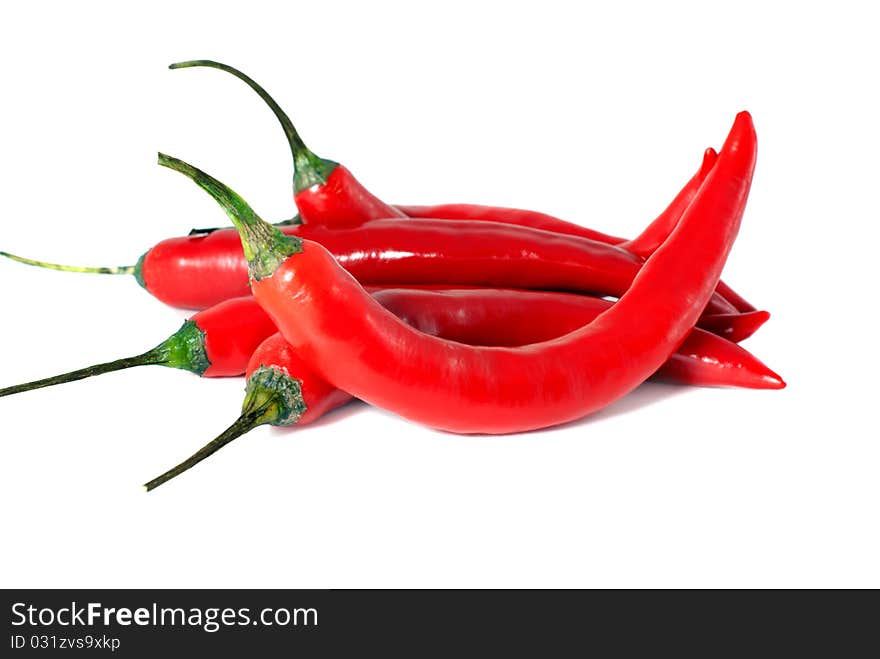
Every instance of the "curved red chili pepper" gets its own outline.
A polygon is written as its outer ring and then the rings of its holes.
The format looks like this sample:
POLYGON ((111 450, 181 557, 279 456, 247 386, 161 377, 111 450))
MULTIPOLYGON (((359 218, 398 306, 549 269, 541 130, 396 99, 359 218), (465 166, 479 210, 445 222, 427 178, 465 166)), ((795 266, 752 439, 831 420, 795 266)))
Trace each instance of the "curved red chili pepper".
MULTIPOLYGON (((583 326, 614 305, 611 301, 562 293, 473 288, 469 289, 381 289, 372 293, 374 298, 403 321, 422 332, 472 345, 497 346, 527 345, 555 338, 583 326)), ((192 466, 218 448, 260 425, 299 426, 310 423, 351 400, 352 396, 328 383, 304 362, 281 334, 276 333, 264 341, 251 356, 246 369, 247 382, 241 417, 213 442, 209 451, 202 452, 147 484, 147 489, 152 489, 192 466)), ((695 328, 678 349, 651 378, 663 381, 704 386, 734 386, 758 389, 778 389, 786 386, 782 379, 746 350, 717 336, 695 328)))
POLYGON ((251 78, 233 67, 212 60, 196 60, 172 64, 169 68, 211 67, 229 73, 246 83, 267 103, 281 124, 289 145, 295 170, 293 180, 295 201, 303 223, 317 222, 329 226, 351 226, 370 220, 382 218, 405 217, 402 212, 383 202, 370 192, 343 166, 333 161, 318 157, 307 148, 287 115, 265 90, 251 78))
MULTIPOLYGON (((239 229, 251 276, 254 295, 304 361, 329 382, 367 402, 428 426, 459 433, 511 433, 550 426, 580 418, 623 396, 654 373, 690 332, 711 296, 739 228, 749 190, 757 152, 752 118, 744 111, 738 115, 717 162, 691 206, 663 246, 653 254, 624 296, 593 322, 558 339, 518 348, 468 346, 419 333, 383 308, 318 243, 287 237, 260 219, 241 198, 212 177, 182 162, 160 154, 160 163, 186 174, 218 201, 239 229)), ((209 444, 197 457, 217 449, 209 444)), ((302 405, 301 395, 290 398, 302 405)))

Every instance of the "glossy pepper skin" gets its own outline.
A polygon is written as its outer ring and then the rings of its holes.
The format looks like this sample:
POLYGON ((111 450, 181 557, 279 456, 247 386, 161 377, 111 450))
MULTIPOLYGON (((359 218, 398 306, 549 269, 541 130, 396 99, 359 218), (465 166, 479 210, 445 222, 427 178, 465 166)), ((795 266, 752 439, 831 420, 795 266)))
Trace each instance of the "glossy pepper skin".
POLYGON ((238 376, 242 374, 242 364, 246 364, 256 348, 265 338, 276 331, 273 322, 251 296, 227 300, 194 315, 192 319, 204 332, 205 349, 210 365, 202 375, 206 377, 223 377, 238 376))
POLYGON ((663 246, 652 255, 621 299, 592 323, 555 340, 518 348, 468 346, 419 333, 379 305, 317 242, 281 237, 275 228, 259 219, 242 199, 203 172, 164 156, 159 161, 187 174, 221 203, 239 230, 249 263, 254 295, 284 336, 308 365, 329 382, 371 404, 432 427, 458 433, 511 433, 546 427, 580 418, 623 396, 654 373, 684 340, 710 299, 739 228, 756 159, 756 138, 749 114, 739 114, 716 163, 690 207, 663 246))
MULTIPOLYGON (((283 233, 322 244, 357 280, 366 285, 399 284, 453 284, 561 290, 612 296, 623 295, 642 265, 641 259, 621 249, 587 239, 492 222, 413 219, 404 221, 379 219, 353 228, 332 229, 323 225, 285 226, 283 233)), ((237 233, 231 229, 206 234, 169 239, 158 243, 141 259, 139 280, 150 293, 169 305, 185 308, 202 308, 249 293, 247 265, 237 233)), ((713 296, 706 313, 732 313, 736 310, 718 296, 713 296)))
MULTIPOLYGON (((284 226, 285 233, 323 243, 348 270, 365 285, 388 284, 421 285, 472 285, 565 290, 611 296, 622 295, 640 268, 643 260, 620 248, 582 238, 500 223, 426 219, 376 220, 351 228, 329 228, 323 225, 284 226)), ((111 268, 88 268, 47 263, 0 252, 4 256, 27 264, 59 270, 108 274, 133 274, 141 285, 161 301, 181 308, 207 308, 224 300, 248 294, 247 267, 236 232, 229 229, 164 240, 141 257, 135 266, 111 268)), ((734 307, 714 293, 705 311, 710 314, 734 314, 734 307)))
POLYGON ((315 218, 319 218, 319 223, 331 227, 354 226, 374 219, 404 217, 403 213, 383 202, 370 192, 342 165, 336 164, 325 179, 295 192, 294 199, 300 216, 305 224, 315 222, 315 218))
MULTIPOLYGON (((556 292, 472 288, 468 289, 386 289, 371 292, 376 301, 406 323, 424 333, 474 346, 521 346, 551 340, 583 327, 613 306, 613 302, 606 299, 556 292)), ((679 348, 654 375, 668 381, 705 386, 734 386, 750 388, 781 388, 785 385, 780 377, 747 351, 728 340, 697 327, 688 336, 679 348)), ((756 317, 748 326, 757 329, 760 318, 756 317)))
MULTIPOLYGON (((607 300, 563 293, 494 289, 452 289, 446 290, 384 289, 373 292, 373 298, 407 324, 424 333, 475 346, 519 346, 551 340, 575 330, 591 322, 615 303, 607 300)), ((711 333, 696 328, 651 378, 667 382, 703 386, 733 386, 758 389, 779 389, 785 386, 783 379, 743 348, 711 333)), ((274 368, 298 381, 305 408, 295 425, 307 424, 351 400, 351 396, 331 385, 308 366, 279 332, 265 340, 254 352, 247 365, 245 376, 249 377, 260 368, 274 368)))

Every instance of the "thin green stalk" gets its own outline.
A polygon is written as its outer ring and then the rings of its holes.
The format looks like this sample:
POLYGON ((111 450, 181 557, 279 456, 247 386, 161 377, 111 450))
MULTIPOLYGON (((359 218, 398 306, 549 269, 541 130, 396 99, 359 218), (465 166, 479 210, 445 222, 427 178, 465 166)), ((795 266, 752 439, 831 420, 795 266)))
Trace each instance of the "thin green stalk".
POLYGON ((230 427, 186 460, 145 484, 145 490, 150 491, 186 471, 207 458, 237 438, 262 425, 288 426, 296 424, 306 410, 306 406, 302 395, 301 382, 277 368, 263 366, 254 371, 248 379, 241 415, 230 427))
POLYGON ((207 458, 234 440, 262 424, 259 420, 266 410, 258 408, 242 415, 224 432, 190 457, 144 485, 144 489, 148 492, 188 470, 207 458))
POLYGON ((140 355, 91 366, 81 369, 31 382, 16 385, 0 389, 0 397, 12 395, 65 383, 72 382, 107 373, 145 365, 156 365, 161 364, 163 358, 156 348, 140 355))
POLYGON ((50 269, 59 271, 98 274, 125 275, 135 275, 137 266, 91 267, 64 265, 35 260, 15 255, 4 251, 0 251, 0 256, 5 257, 17 262, 46 269, 50 269))
POLYGON ((156 365, 185 370, 202 376, 211 364, 207 354, 206 341, 206 333, 192 320, 186 320, 180 329, 155 347, 145 353, 87 367, 63 374, 0 389, 0 397, 16 394, 56 385, 72 382, 107 373, 147 365, 156 365))
POLYGON ((289 145, 294 167, 294 192, 298 193, 313 186, 326 184, 328 176, 338 166, 337 162, 322 158, 313 153, 305 144, 288 116, 273 98, 257 83, 253 79, 234 67, 212 60, 193 60, 170 64, 169 69, 176 69, 198 67, 209 67, 229 73, 246 83, 270 108, 281 125, 289 145))

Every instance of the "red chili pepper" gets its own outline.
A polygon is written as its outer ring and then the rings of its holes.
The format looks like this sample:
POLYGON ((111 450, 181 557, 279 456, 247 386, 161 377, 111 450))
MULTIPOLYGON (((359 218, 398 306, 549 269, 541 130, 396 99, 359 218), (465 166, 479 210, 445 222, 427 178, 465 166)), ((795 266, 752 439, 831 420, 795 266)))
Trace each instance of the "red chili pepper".
MULTIPOLYGON (((385 204, 356 180, 350 171, 337 163, 317 157, 305 146, 287 114, 265 89, 244 73, 228 65, 209 60, 196 60, 169 65, 172 69, 202 66, 219 69, 243 80, 270 108, 286 134, 294 165, 294 196, 302 223, 318 223, 333 227, 354 225, 371 220, 398 217, 411 217, 490 221, 536 228, 566 235, 578 236, 610 244, 620 245, 639 256, 647 257, 665 240, 692 199, 714 162, 717 154, 711 148, 706 150, 701 168, 657 219, 639 236, 631 241, 599 232, 546 214, 533 211, 468 204, 450 204, 427 206, 385 204)), ((723 282, 719 282, 719 295, 731 303, 732 310, 755 311, 754 307, 723 282)), ((296 218, 280 224, 297 224, 296 218)))
POLYGON ((692 177, 667 208, 634 239, 622 242, 618 245, 643 258, 649 257, 664 243, 692 202, 715 163, 717 159, 717 154, 714 149, 709 148, 705 151, 701 166, 697 173, 692 177))
MULTIPOLYGON (((605 295, 621 295, 639 270, 640 260, 625 251, 587 240, 494 223, 472 222, 450 224, 442 221, 424 220, 379 220, 344 229, 332 229, 320 224, 284 228, 284 233, 318 242, 327 248, 348 271, 364 284, 461 284, 545 289, 550 288, 605 295)), ((143 262, 143 279, 147 289, 163 301, 179 306, 212 302, 217 298, 248 293, 247 266, 235 230, 224 230, 202 237, 188 237, 163 241, 149 252, 143 262), (222 268, 222 276, 210 276, 196 296, 191 294, 195 277, 211 270, 207 263, 197 261, 202 254, 222 268)), ((719 300, 711 308, 721 313, 736 311, 719 300)))
POLYGON ((655 372, 690 332, 712 294, 737 233, 744 210, 756 158, 756 139, 750 116, 744 112, 738 115, 713 169, 695 199, 664 245, 652 255, 625 295, 591 324, 557 339, 520 348, 476 347, 439 339, 416 331, 380 307, 320 244, 285 236, 260 219, 243 199, 211 177, 181 161, 160 154, 160 163, 188 175, 222 205, 239 230, 248 261, 254 295, 304 361, 329 382, 372 404, 429 426, 458 433, 510 433, 545 427, 580 418, 625 395, 655 372))
MULTIPOLYGON (((520 346, 551 340, 584 326, 612 307, 614 302, 604 299, 557 292, 475 288, 453 289, 384 288, 379 290, 368 289, 380 304, 406 323, 424 333, 473 346, 520 346)), ((743 348, 732 344, 732 340, 695 327, 681 346, 655 374, 673 382, 672 373, 681 374, 683 383, 707 386, 734 386, 750 388, 781 388, 786 386, 780 377, 743 348)), ((742 336, 757 329, 769 314, 763 317, 758 312, 734 321, 734 327, 742 336)))
MULTIPOLYGON (((363 284, 455 284, 562 290, 613 296, 622 295, 640 269, 642 260, 621 249, 586 239, 498 223, 467 221, 452 223, 440 220, 410 219, 405 221, 379 220, 351 228, 332 229, 320 224, 283 227, 283 233, 323 244, 343 266, 363 284)), ((117 274, 134 274, 140 284, 161 301, 181 308, 207 308, 224 300, 249 294, 247 265, 237 233, 230 228, 205 235, 172 238, 159 243, 142 256, 136 266, 121 268, 80 268, 35 261, 0 252, 0 254, 28 264, 57 269, 117 274)), ((735 313, 735 309, 719 296, 713 296, 706 313, 735 313)))
MULTIPOLYGON (((375 299, 400 319, 422 332, 471 345, 496 346, 515 346, 541 342, 561 336, 590 322, 613 305, 611 301, 562 293, 493 289, 453 289, 447 290, 383 289, 372 293, 375 299)), ((352 396, 328 383, 304 362, 281 334, 275 333, 258 347, 247 364, 246 394, 240 417, 204 450, 145 485, 151 490, 194 465, 227 443, 261 425, 287 426, 308 424, 348 402, 352 396)), ((722 338, 697 328, 692 331, 679 348, 651 377, 660 381, 705 386, 733 386, 760 389, 778 389, 786 386, 782 379, 746 350, 722 338)))
POLYGON ((185 370, 206 377, 225 377, 242 375, 250 357, 262 341, 277 331, 271 320, 251 296, 228 300, 196 314, 184 323, 181 328, 156 347, 140 355, 91 366, 68 373, 0 389, 0 397, 79 380, 97 375, 144 365, 157 365, 185 370))
POLYGON ((320 158, 307 148, 287 115, 265 90, 248 76, 234 68, 218 62, 207 60, 196 60, 172 64, 169 68, 209 67, 228 72, 248 84, 270 107, 281 123, 291 151, 295 173, 293 178, 294 198, 303 223, 317 222, 330 226, 350 226, 374 219, 404 217, 403 213, 383 202, 371 193, 343 166, 331 160, 320 158))

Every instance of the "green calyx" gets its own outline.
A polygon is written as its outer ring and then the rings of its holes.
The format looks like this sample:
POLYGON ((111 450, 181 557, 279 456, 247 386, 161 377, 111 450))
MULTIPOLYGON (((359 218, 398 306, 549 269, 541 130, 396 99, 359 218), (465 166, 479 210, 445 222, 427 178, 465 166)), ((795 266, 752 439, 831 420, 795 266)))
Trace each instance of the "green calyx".
POLYGON ((301 383, 277 368, 261 366, 248 379, 241 416, 221 434, 187 459, 144 485, 146 490, 150 491, 193 467, 231 442, 259 426, 264 425, 289 426, 295 424, 299 420, 306 409, 301 390, 301 383))
POLYGON ((80 380, 108 373, 141 366, 155 365, 181 369, 202 376, 211 365, 206 352, 205 334, 192 320, 188 320, 178 331, 153 349, 139 355, 94 365, 74 371, 0 389, 0 397, 16 394, 80 380))
POLYGON ((294 167, 293 184, 294 194, 298 194, 303 191, 313 187, 326 185, 328 178, 338 165, 336 162, 318 157, 307 149, 294 155, 294 167))
POLYGON ((206 351, 206 335, 193 320, 187 320, 179 330, 150 352, 155 356, 156 364, 188 371, 202 376, 211 364, 206 351))
POLYGON ((250 277, 258 281, 272 275, 279 266, 290 256, 302 251, 302 241, 298 237, 285 235, 274 226, 261 219, 241 196, 213 177, 183 161, 159 152, 158 157, 159 164, 184 174, 214 198, 224 210, 239 233, 246 258, 248 262, 250 277))
POLYGON ((324 185, 332 172, 339 164, 334 161, 317 156, 305 145, 288 116, 273 98, 257 83, 247 75, 231 66, 211 60, 194 60, 170 64, 169 69, 175 69, 197 67, 205 67, 217 69, 226 72, 243 81, 268 105, 281 125, 288 142, 294 166, 293 186, 295 195, 316 185, 324 185))
POLYGON ((261 366, 247 380, 245 399, 243 403, 242 414, 260 411, 259 423, 280 426, 288 426, 296 424, 306 410, 300 382, 278 368, 261 366))

